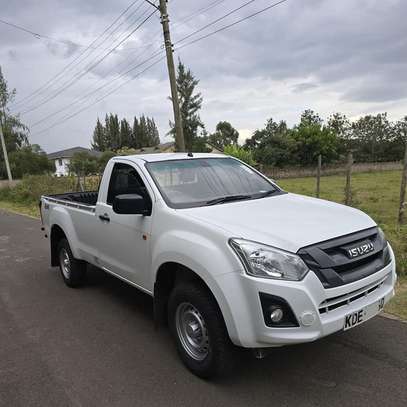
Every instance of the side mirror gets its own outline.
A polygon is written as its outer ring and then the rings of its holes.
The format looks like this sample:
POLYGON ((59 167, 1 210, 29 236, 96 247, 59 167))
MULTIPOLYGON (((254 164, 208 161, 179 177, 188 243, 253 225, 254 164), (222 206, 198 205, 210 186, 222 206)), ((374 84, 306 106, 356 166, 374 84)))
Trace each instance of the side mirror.
POLYGON ((142 215, 147 216, 151 215, 151 205, 145 198, 140 195, 136 194, 125 194, 121 195, 117 195, 114 199, 113 204, 113 212, 120 214, 127 214, 142 215))

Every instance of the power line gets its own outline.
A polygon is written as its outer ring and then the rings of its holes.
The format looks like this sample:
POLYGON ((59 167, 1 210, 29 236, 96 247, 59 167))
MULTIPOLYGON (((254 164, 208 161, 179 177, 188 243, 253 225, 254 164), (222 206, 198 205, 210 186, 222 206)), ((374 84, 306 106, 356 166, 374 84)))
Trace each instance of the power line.
POLYGON ((55 99, 59 95, 67 89, 102 62, 116 49, 123 43, 132 35, 139 29, 155 14, 156 10, 153 10, 139 25, 128 34, 114 47, 97 61, 91 65, 88 64, 84 71, 80 72, 74 76, 71 80, 67 82, 55 93, 42 102, 31 108, 20 113, 22 114, 26 114, 35 110, 55 99))
MULTIPOLYGON (((10 26, 16 29, 27 33, 37 39, 42 40, 48 40, 48 41, 61 43, 68 46, 75 46, 79 48, 88 48, 89 46, 84 45, 72 40, 68 39, 64 40, 49 36, 44 34, 40 34, 33 31, 29 29, 13 23, 0 19, 0 23, 10 26)), ((92 49, 96 49, 98 48, 94 48, 92 49)))
POLYGON ((176 51, 196 43, 197 42, 205 39, 225 30, 226 30, 243 22, 258 15, 267 11, 279 5, 288 1, 289 0, 281 0, 268 6, 258 11, 240 19, 232 23, 222 27, 218 29, 200 37, 189 42, 185 44, 175 48, 176 51))
POLYGON ((209 23, 189 34, 184 37, 178 41, 176 42, 178 43, 182 42, 200 32, 201 32, 220 21, 221 21, 233 14, 248 6, 258 0, 251 0, 234 9, 222 16, 209 23))
POLYGON ((145 60, 133 66, 125 71, 121 73, 115 78, 111 81, 87 93, 69 104, 58 110, 44 117, 30 126, 31 128, 36 126, 44 122, 50 118, 55 116, 60 113, 79 103, 82 103, 92 95, 96 93, 106 87, 110 86, 117 81, 122 78, 126 76, 133 71, 161 54, 165 51, 161 50, 154 53, 149 57, 145 60))
POLYGON ((13 106, 20 105, 28 100, 31 100, 32 98, 45 90, 50 87, 51 84, 65 72, 82 56, 90 49, 94 46, 94 44, 106 34, 135 4, 142 0, 134 0, 125 10, 121 12, 111 24, 95 39, 76 57, 60 71, 52 77, 44 84, 36 90, 22 99, 13 104, 15 105, 13 106))
POLYGON ((55 127, 60 125, 69 120, 93 106, 112 94, 116 92, 125 85, 129 82, 137 78, 150 69, 156 65, 164 59, 165 59, 165 55, 148 66, 143 70, 135 75, 134 77, 130 78, 121 84, 104 95, 100 97, 90 104, 72 114, 68 116, 63 117, 62 119, 37 133, 34 134, 35 136, 43 133, 55 127))
MULTIPOLYGON (((70 68, 70 72, 75 69, 92 55, 96 49, 101 48, 101 46, 109 40, 110 44, 112 45, 116 39, 110 41, 109 38, 132 16, 138 11, 143 4, 140 0, 135 0, 117 17, 113 23, 108 27, 79 55, 58 74, 53 78, 35 95, 31 99, 31 100, 45 93, 67 76, 62 74, 70 68), (116 25, 129 9, 137 3, 141 3, 128 15, 127 15, 123 21, 116 25), (97 43, 96 47, 93 46, 97 43)), ((140 20, 136 18, 125 30, 129 29, 134 24, 140 20)), ((62 86, 68 83, 69 79, 64 81, 62 86)), ((95 61, 102 53, 99 53, 97 57, 92 60, 95 61)), ((78 70, 74 75, 78 75, 79 71, 78 70)), ((26 100, 23 104, 27 103, 26 100)), ((20 104, 20 110, 21 108, 21 102, 20 104)))
POLYGON ((199 14, 205 13, 206 12, 219 5, 220 4, 225 2, 227 0, 217 0, 210 3, 210 4, 203 7, 188 15, 179 21, 172 24, 172 28, 177 26, 182 25, 189 21, 193 18, 199 14))
MULTIPOLYGON (((51 113, 32 124, 31 127, 35 127, 53 117, 79 103, 83 103, 90 96, 96 93, 100 90, 108 86, 125 76, 129 72, 133 71, 133 70, 149 61, 151 57, 152 58, 162 53, 162 46, 161 46, 153 52, 147 60, 139 64, 124 72, 119 71, 119 75, 107 84, 102 85, 80 97, 76 99, 72 102, 58 110, 51 113)), ((197 15, 207 11, 224 2, 226 0, 217 0, 197 10, 181 20, 181 21, 175 23, 174 26, 184 24, 188 21, 193 17, 197 15)), ((132 59, 131 63, 138 61, 144 52, 137 55, 136 59, 132 59)), ((130 58, 126 58, 118 67, 124 66, 129 59, 130 58)), ((142 48, 149 47, 155 43, 144 45, 142 48)), ((104 81, 104 77, 97 82, 98 84, 104 81)), ((112 70, 106 74, 108 75, 114 70, 112 70)))
MULTIPOLYGON (((174 49, 177 50, 184 48, 216 34, 222 31, 226 30, 247 20, 252 18, 273 8, 279 5, 288 1, 289 0, 281 0, 264 8, 231 23, 205 35, 200 37, 180 46, 174 49)), ((63 123, 72 118, 96 104, 110 95, 117 91, 126 84, 131 81, 137 78, 140 74, 140 73, 135 76, 129 79, 117 87, 111 90, 106 94, 100 97, 90 104, 86 106, 78 111, 68 116, 63 117, 63 118, 49 127, 35 134, 40 134, 53 128, 63 123)), ((165 57, 162 57, 142 71, 143 72, 160 62, 165 57)), ((121 77, 125 76, 132 70, 136 69, 136 66, 128 71, 122 74, 121 77)), ((153 55, 149 58, 153 58, 157 55, 153 55)))

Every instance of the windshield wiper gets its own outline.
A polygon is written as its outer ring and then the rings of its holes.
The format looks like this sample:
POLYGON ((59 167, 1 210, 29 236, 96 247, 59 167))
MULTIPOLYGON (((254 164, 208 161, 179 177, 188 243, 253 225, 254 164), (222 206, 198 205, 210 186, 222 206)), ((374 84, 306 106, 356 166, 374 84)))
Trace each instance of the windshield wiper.
POLYGON ((218 197, 220 198, 215 198, 206 202, 206 205, 213 205, 240 200, 249 199, 253 198, 252 197, 251 195, 228 195, 230 196, 218 197))
POLYGON ((271 190, 265 192, 261 194, 260 198, 262 198, 272 195, 278 191, 275 189, 271 190))

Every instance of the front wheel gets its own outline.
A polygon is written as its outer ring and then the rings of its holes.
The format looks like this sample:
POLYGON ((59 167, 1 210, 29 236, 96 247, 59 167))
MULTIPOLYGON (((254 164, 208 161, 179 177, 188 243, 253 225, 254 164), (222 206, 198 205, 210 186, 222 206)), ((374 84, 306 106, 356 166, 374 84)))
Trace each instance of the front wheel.
POLYGON ((77 287, 83 283, 86 271, 86 262, 79 260, 74 258, 68 242, 66 239, 61 239, 58 245, 58 255, 60 271, 64 281, 67 286, 72 287, 77 287))
POLYGON ((177 346, 178 353, 186 367, 196 375, 203 378, 208 378, 228 372, 232 366, 233 360, 233 346, 230 341, 222 315, 214 299, 208 291, 197 284, 189 283, 181 283, 172 290, 169 302, 168 313, 169 325, 177 346))

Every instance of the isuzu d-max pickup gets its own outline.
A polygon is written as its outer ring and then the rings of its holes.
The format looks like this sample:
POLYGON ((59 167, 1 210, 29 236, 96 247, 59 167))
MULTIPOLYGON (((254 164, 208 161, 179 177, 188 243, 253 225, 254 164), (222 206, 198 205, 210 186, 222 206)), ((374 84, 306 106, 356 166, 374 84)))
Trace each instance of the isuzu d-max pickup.
POLYGON ((382 231, 370 217, 357 209, 319 199, 288 193, 255 169, 236 159, 219 154, 173 153, 115 157, 107 164, 98 192, 70 193, 42 197, 40 202, 43 228, 50 241, 52 266, 59 266, 63 279, 68 286, 75 287, 83 283, 87 263, 92 264, 152 296, 156 323, 168 323, 182 361, 192 372, 201 377, 210 377, 227 369, 231 364, 239 347, 250 348, 258 352, 267 348, 312 341, 341 330, 347 330, 378 314, 393 295, 396 275, 394 254, 382 231))

